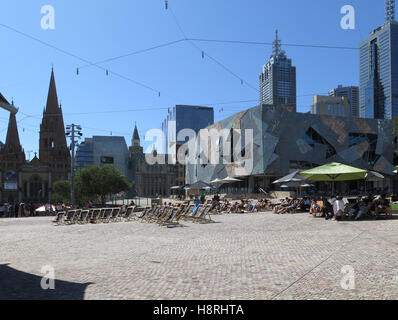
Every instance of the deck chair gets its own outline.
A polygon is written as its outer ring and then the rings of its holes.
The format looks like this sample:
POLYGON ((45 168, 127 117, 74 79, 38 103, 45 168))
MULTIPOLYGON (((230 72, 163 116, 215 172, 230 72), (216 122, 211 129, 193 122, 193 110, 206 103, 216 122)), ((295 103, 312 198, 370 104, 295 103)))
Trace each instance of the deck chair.
POLYGON ((140 218, 142 222, 144 218, 145 220, 146 215, 153 209, 150 207, 145 207, 137 217, 139 220, 140 218))
POLYGON ((68 225, 74 224, 75 222, 76 210, 69 210, 66 214, 64 219, 64 223, 68 225))
POLYGON ((82 210, 79 215, 77 219, 77 223, 80 224, 84 224, 88 222, 88 221, 90 210, 82 210))
POLYGON ((102 214, 102 218, 101 219, 103 223, 109 223, 112 217, 112 213, 113 209, 111 208, 108 208, 104 209, 104 210, 102 214))
POLYGON ((135 214, 134 211, 136 207, 137 206, 131 206, 133 207, 128 207, 125 213, 122 217, 126 222, 130 221, 135 218, 135 214))
POLYGON ((167 214, 166 214, 162 220, 158 221, 158 224, 161 226, 167 226, 167 227, 171 226, 175 226, 179 225, 179 223, 176 219, 181 210, 181 208, 177 207, 171 207, 167 214))
POLYGON ((193 211, 191 215, 187 215, 187 217, 190 221, 191 220, 195 219, 195 217, 199 216, 204 207, 204 205, 200 204, 193 210, 193 211))
POLYGON ((110 221, 115 222, 122 220, 121 219, 121 213, 122 209, 120 208, 115 208, 112 210, 111 217, 110 221))
POLYGON ((54 224, 59 225, 63 224, 64 222, 65 212, 63 211, 61 211, 57 213, 56 216, 55 220, 53 222, 54 224))
POLYGON ((101 209, 94 209, 92 212, 92 214, 89 221, 91 222, 89 223, 98 223, 100 220, 100 215, 102 211, 101 209))
POLYGON ((200 222, 198 223, 205 222, 213 222, 210 215, 210 210, 212 206, 213 205, 206 205, 202 210, 197 216, 193 217, 193 221, 196 222, 200 222), (208 219, 205 217, 208 216, 208 219))
POLYGON ((151 213, 150 217, 148 218, 147 219, 148 222, 155 222, 159 219, 160 215, 164 212, 161 210, 161 206, 154 206, 151 213))
POLYGON ((178 220, 182 219, 185 220, 188 215, 192 215, 193 210, 195 209, 195 205, 193 204, 187 204, 186 207, 181 213, 178 217, 178 220))
POLYGON ((168 215, 173 208, 174 207, 165 206, 167 207, 161 207, 159 211, 158 215, 156 219, 156 223, 159 223, 165 220, 168 215))

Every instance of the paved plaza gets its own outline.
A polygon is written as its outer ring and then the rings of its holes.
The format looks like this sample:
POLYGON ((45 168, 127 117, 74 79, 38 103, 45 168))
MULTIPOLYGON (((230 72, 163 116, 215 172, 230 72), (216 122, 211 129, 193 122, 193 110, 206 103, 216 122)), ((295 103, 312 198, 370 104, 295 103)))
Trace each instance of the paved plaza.
POLYGON ((196 300, 225 299, 398 299, 398 219, 383 221, 336 222, 312 217, 307 214, 285 215, 275 215, 271 213, 254 213, 256 214, 212 216, 217 223, 209 224, 195 224, 184 221, 184 227, 174 228, 161 228, 156 225, 136 221, 110 224, 61 226, 52 226, 53 218, 0 219, 0 298, 43 299, 192 299, 196 300), (40 286, 42 266, 53 266, 55 273, 55 290, 42 290, 40 286), (347 275, 341 272, 344 266, 354 272, 355 289, 345 291, 341 284, 347 275))

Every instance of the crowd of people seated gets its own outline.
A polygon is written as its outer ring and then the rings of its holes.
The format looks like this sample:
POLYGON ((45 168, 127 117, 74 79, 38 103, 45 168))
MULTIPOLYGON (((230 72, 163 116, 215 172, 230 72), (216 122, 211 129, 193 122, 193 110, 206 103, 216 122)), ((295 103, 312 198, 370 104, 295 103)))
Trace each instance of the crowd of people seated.
POLYGON ((357 220, 366 215, 378 219, 383 213, 387 216, 392 216, 392 210, 386 193, 383 193, 380 197, 375 197, 371 194, 365 197, 359 197, 355 199, 349 199, 348 203, 344 203, 342 194, 340 194, 330 200, 326 198, 317 199, 313 199, 311 205, 309 213, 315 216, 319 216, 323 217, 327 220, 331 219, 334 220, 342 220, 346 219, 353 220, 357 220))

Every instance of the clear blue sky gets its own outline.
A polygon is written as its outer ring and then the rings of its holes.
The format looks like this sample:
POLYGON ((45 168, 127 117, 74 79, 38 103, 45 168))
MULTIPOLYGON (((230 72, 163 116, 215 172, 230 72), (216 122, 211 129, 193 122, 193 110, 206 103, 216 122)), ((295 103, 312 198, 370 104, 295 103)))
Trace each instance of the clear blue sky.
MULTIPOLYGON (((75 70, 84 63, 0 26, 0 91, 9 101, 13 97, 21 112, 17 116, 21 141, 25 151, 38 151, 39 126, 46 101, 52 63, 54 67, 59 98, 62 103, 65 123, 81 124, 85 138, 96 135, 124 135, 129 146, 136 121, 142 138, 146 131, 160 126, 167 113, 166 109, 141 111, 147 108, 167 108, 179 104, 205 104, 258 99, 258 92, 238 80, 208 58, 202 59, 201 53, 188 42, 181 43, 106 63, 101 66, 161 91, 161 97, 156 93, 93 67, 81 69, 78 77, 75 70), (73 115, 82 112, 97 112, 127 109, 139 110, 134 112, 73 115), (34 115, 39 118, 26 118, 22 113, 34 115)), ((274 38, 274 31, 277 27, 283 43, 358 47, 360 41, 384 22, 384 0, 282 0, 278 1, 252 0, 169 0, 169 4, 187 37, 194 38, 271 42, 274 38), (340 28, 341 7, 348 4, 356 8, 356 30, 344 30, 340 28)), ((2 0, 0 4, 0 23, 14 28, 59 48, 91 61, 99 61, 183 38, 170 10, 166 12, 164 0, 67 0, 2 0), (55 9, 55 30, 43 30, 40 24, 42 16, 40 10, 43 5, 52 5, 55 9)), ((297 68, 297 95, 324 94, 339 84, 358 85, 358 51, 348 50, 283 47, 297 68)), ((272 52, 271 46, 195 42, 198 46, 253 86, 258 88, 258 76, 272 52)), ((256 102, 236 104, 215 105, 215 120, 218 121, 246 108, 255 106, 256 102)), ((0 109, 0 140, 5 141, 8 113, 0 109)), ((313 97, 298 97, 298 111, 308 112, 313 97)))

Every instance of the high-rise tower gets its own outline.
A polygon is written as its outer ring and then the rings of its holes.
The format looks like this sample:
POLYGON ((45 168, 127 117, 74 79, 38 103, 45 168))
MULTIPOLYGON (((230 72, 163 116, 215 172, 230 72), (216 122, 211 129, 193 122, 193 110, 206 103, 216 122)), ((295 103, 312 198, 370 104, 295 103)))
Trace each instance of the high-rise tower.
POLYGON ((386 3, 386 23, 372 32, 369 37, 360 44, 360 88, 359 92, 360 112, 360 118, 392 119, 398 116, 398 23, 395 19, 395 0, 388 0, 386 3))
POLYGON ((288 106, 293 107, 296 111, 296 67, 292 66, 292 60, 287 58, 285 51, 281 50, 281 41, 278 35, 278 30, 276 30, 276 37, 273 43, 273 54, 268 62, 263 66, 263 70, 259 77, 260 101, 260 104, 267 104, 277 106, 288 106))

